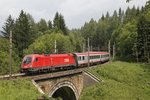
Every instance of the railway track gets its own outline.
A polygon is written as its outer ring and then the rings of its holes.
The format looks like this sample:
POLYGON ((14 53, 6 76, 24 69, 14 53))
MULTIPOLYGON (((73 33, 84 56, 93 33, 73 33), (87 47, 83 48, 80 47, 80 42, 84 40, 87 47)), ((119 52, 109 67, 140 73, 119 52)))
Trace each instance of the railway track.
MULTIPOLYGON (((36 79, 34 80, 39 79, 43 79, 48 78, 59 77, 67 75, 75 74, 78 73, 83 72, 87 74, 92 78, 95 79, 95 80, 100 82, 101 81, 102 83, 102 80, 96 78, 94 75, 87 71, 87 69, 96 67, 97 65, 96 66, 84 67, 74 69, 64 70, 52 72, 46 73, 31 74, 19 73, 13 74, 11 75, 11 79, 24 78, 36 79)), ((1 77, 0 75, 0 80, 6 80, 10 79, 10 75, 2 75, 1 77)))
POLYGON ((21 78, 32 79, 36 81, 37 80, 45 79, 50 78, 61 77, 69 75, 77 74, 82 72, 82 69, 78 68, 80 69, 76 69, 61 71, 54 72, 44 73, 32 74, 28 74, 22 73, 12 74, 10 78, 10 75, 6 75, 0 76, 0 80, 16 79, 21 78))
MULTIPOLYGON (((24 73, 18 73, 17 74, 13 74, 12 73, 11 78, 14 78, 12 79, 20 77, 27 75, 24 73)), ((10 75, 2 75, 1 77, 0 75, 0 80, 6 79, 10 79, 10 75)))

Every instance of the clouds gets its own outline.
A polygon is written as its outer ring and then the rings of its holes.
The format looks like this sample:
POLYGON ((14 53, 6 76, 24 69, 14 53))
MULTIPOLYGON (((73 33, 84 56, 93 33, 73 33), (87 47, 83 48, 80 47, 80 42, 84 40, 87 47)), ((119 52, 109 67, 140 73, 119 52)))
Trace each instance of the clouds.
POLYGON ((18 17, 19 14, 22 9, 33 16, 36 21, 39 21, 41 17, 47 20, 51 19, 52 20, 54 16, 57 11, 63 14, 68 27, 71 28, 77 28, 82 26, 85 22, 85 21, 89 21, 92 18, 98 20, 104 12, 104 14, 108 11, 112 14, 113 11, 119 9, 119 7, 122 7, 122 9, 126 9, 128 5, 129 6, 133 6, 135 4, 136 6, 140 5, 138 6, 144 5, 147 0, 134 0, 128 4, 124 1, 126 0, 42 0, 44 1, 38 0, 0 0, 0 28, 3 25, 9 14, 11 14, 14 18, 18 17))

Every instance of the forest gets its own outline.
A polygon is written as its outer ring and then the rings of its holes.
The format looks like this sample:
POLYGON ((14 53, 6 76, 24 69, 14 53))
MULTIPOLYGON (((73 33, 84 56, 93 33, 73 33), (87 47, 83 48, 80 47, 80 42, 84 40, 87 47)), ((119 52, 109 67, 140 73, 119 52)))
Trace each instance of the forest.
POLYGON ((21 11, 19 16, 15 20, 10 14, 8 17, 2 28, 0 38, 0 67, 0 74, 4 74, 8 73, 9 57, 9 39, 10 31, 12 31, 13 49, 13 72, 17 72, 21 63, 21 59, 22 59, 24 55, 33 53, 46 54, 50 54, 55 53, 54 46, 56 40, 57 46, 57 53, 67 53, 80 52, 87 51, 87 39, 90 38, 90 51, 108 51, 108 44, 111 43, 111 55, 113 55, 113 46, 115 46, 116 55, 115 59, 120 60, 132 62, 150 62, 150 1, 148 1, 145 6, 141 7, 137 7, 129 8, 125 11, 121 9, 115 10, 111 16, 108 11, 105 15, 103 14, 98 21, 91 18, 90 22, 86 22, 81 28, 75 29, 69 29, 65 23, 64 16, 57 11, 53 20, 46 21, 43 17, 39 22, 36 22, 32 16, 32 15, 22 10, 21 11))

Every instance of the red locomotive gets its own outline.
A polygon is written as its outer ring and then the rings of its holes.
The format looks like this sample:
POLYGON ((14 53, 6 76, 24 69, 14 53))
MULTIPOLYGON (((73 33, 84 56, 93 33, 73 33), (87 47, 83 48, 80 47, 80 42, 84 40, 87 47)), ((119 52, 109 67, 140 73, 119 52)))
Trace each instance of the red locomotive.
POLYGON ((88 54, 89 56, 89 61, 90 65, 101 63, 105 62, 109 60, 109 53, 107 52, 87 52, 83 53, 78 53, 70 54, 72 53, 66 54, 51 54, 47 55, 43 54, 36 54, 26 55, 23 59, 21 71, 22 69, 22 72, 31 72, 40 71, 47 70, 45 71, 51 70, 62 69, 77 68, 75 67, 87 66, 88 62, 88 54))

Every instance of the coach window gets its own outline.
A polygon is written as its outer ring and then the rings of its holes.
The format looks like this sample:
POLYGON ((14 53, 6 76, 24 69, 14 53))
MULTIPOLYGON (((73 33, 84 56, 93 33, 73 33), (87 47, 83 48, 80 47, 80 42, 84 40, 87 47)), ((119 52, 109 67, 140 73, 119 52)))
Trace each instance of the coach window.
POLYGON ((98 56, 96 56, 96 59, 98 59, 98 56))
POLYGON ((81 61, 81 56, 80 57, 79 55, 78 60, 81 61))
POLYGON ((85 60, 85 56, 83 56, 83 60, 85 60))

